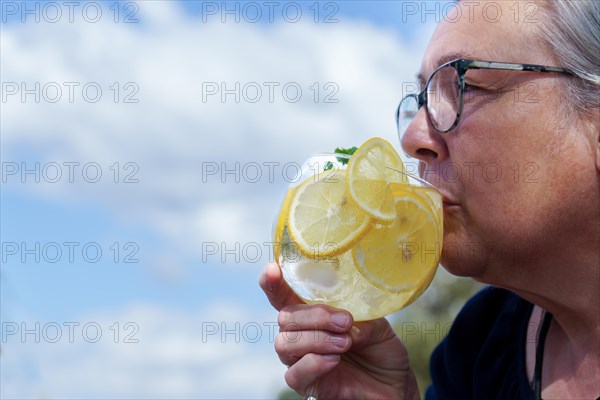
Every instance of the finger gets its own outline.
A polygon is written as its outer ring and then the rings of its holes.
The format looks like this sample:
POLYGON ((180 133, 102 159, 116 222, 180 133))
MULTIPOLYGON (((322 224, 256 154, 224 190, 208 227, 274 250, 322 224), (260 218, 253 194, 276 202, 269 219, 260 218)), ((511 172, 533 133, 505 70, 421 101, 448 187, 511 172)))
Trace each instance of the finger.
POLYGON ((267 296, 268 299, 272 306, 278 311, 286 305, 297 304, 302 304, 303 302, 290 288, 284 280, 279 265, 273 262, 268 264, 260 275, 259 282, 260 286, 267 296))
POLYGON ((275 349, 282 363, 289 366, 293 365, 306 355, 311 353, 318 354, 340 354, 346 352, 351 346, 352 341, 349 334, 337 334, 325 331, 285 331, 279 333, 275 339, 275 349))
POLYGON ((351 328, 353 321, 352 316, 348 311, 321 304, 312 305, 300 304, 296 304, 283 307, 278 316, 278 321, 280 330, 287 331, 322 330, 332 331, 337 333, 346 332, 351 328))
POLYGON ((315 386, 318 379, 332 370, 339 364, 341 357, 339 354, 328 354, 324 355, 311 353, 306 355, 288 369, 285 375, 285 379, 288 386, 299 393, 306 393, 309 388, 315 386))

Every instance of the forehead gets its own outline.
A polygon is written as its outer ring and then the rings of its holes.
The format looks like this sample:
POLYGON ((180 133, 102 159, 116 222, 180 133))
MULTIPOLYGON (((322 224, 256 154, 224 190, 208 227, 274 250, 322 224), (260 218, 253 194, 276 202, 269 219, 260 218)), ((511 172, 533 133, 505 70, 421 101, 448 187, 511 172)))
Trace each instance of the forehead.
POLYGON ((548 64, 550 56, 539 34, 539 24, 543 23, 541 2, 499 1, 484 1, 476 2, 464 1, 457 4, 437 27, 425 54, 421 68, 421 75, 426 77, 436 68, 445 62, 458 58, 476 59, 480 60, 540 64, 548 64))

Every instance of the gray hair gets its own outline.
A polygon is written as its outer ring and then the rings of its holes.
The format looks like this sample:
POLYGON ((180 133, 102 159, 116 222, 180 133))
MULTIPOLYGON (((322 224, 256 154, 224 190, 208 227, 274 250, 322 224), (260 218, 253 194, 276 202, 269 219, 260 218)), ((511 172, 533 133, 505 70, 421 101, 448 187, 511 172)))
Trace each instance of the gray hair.
POLYGON ((579 79, 568 78, 564 81, 567 91, 567 97, 575 108, 585 114, 594 109, 600 109, 600 2, 596 0, 548 0, 542 6, 544 22, 540 25, 540 30, 549 47, 562 67, 566 68, 573 72, 579 79))

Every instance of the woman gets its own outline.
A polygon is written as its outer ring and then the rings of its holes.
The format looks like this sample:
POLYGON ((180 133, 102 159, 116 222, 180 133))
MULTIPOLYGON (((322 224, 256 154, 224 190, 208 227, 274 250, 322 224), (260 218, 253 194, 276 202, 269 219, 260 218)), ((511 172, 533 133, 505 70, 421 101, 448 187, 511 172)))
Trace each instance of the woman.
MULTIPOLYGON (((431 356, 432 385, 427 392, 427 399, 535 398, 594 399, 600 396, 600 49, 600 7, 597 1, 553 1, 528 3, 540 8, 534 16, 516 18, 515 7, 526 9, 525 2, 491 2, 504 18, 493 18, 481 12, 463 13, 464 18, 448 18, 439 25, 426 51, 419 75, 424 94, 403 98, 400 111, 401 143, 406 153, 420 160, 422 174, 440 189, 444 197, 444 250, 441 264, 453 274, 470 277, 490 285, 468 302, 456 319, 449 334, 431 356), (417 113, 407 121, 412 106, 417 113)), ((278 312, 281 333, 274 344, 281 361, 290 367, 285 376, 287 384, 300 393, 317 395, 321 398, 371 398, 412 399, 420 396, 406 350, 385 319, 353 324, 350 313, 321 305, 304 305, 283 282, 278 265, 270 263, 262 275, 259 283, 278 312), (303 331, 294 342, 286 341, 285 329, 303 331)))

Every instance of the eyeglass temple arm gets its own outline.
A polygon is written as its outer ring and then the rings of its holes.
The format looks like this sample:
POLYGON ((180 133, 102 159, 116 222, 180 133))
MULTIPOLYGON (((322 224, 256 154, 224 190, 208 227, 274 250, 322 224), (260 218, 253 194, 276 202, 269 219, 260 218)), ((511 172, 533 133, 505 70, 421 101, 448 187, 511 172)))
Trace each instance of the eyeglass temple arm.
POLYGON ((571 72, 567 69, 559 67, 538 65, 534 64, 518 64, 514 63, 492 62, 484 61, 464 60, 462 67, 466 69, 498 69, 520 71, 548 72, 567 73, 571 74, 571 72))

